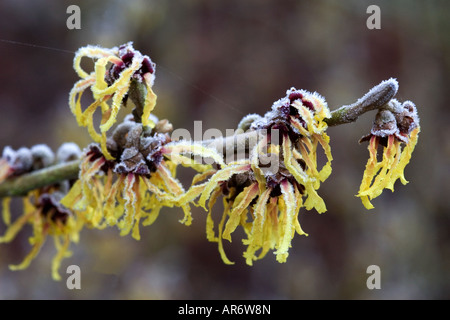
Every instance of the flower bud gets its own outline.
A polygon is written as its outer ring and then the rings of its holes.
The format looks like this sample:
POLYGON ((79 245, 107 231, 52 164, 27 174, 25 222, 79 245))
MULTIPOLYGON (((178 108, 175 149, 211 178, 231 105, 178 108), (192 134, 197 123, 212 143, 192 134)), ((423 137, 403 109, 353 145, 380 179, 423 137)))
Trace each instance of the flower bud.
POLYGON ((63 143, 58 149, 56 155, 56 161, 59 163, 68 162, 74 160, 76 160, 80 158, 82 153, 78 145, 72 142, 67 142, 69 143, 63 143))
POLYGON ((31 148, 32 159, 33 159, 32 169, 35 170, 41 169, 49 166, 54 163, 55 157, 54 153, 53 152, 47 145, 43 144, 39 144, 34 146, 31 148))
POLYGON ((371 131, 372 135, 373 135, 381 137, 386 137, 395 133, 398 131, 397 127, 397 123, 395 117, 392 112, 388 110, 382 109, 377 114, 371 131))

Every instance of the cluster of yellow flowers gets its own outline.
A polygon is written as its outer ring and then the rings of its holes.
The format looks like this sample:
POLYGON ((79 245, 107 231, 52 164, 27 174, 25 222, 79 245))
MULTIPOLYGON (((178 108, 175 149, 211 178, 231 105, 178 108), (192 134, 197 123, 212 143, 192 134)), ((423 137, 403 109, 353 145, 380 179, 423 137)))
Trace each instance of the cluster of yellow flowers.
MULTIPOLYGON (((4 235, 0 237, 0 243, 7 243, 12 241, 26 223, 32 224, 32 236, 28 239, 33 248, 20 264, 10 266, 10 270, 21 270, 27 268, 31 261, 36 257, 48 236, 53 236, 57 252, 52 262, 52 277, 56 280, 61 279, 58 271, 62 258, 70 256, 69 246, 71 242, 79 242, 79 233, 83 226, 83 221, 76 216, 72 211, 63 206, 60 202, 70 187, 70 181, 64 181, 58 184, 30 191, 22 200, 23 214, 12 223, 10 210, 11 198, 6 196, 2 202, 3 206, 2 217, 7 229, 4 235)), ((22 148, 16 151, 7 146, 4 150, 0 164, 0 170, 3 174, 0 178, 0 182, 12 177, 32 171, 48 167, 56 163, 59 164, 80 158, 81 151, 74 143, 65 143, 58 149, 56 157, 51 149, 45 145, 37 145, 30 149, 22 148)))
MULTIPOLYGON (((9 227, 0 242, 10 242, 27 222, 33 224, 32 250, 22 263, 12 269, 24 269, 38 253, 47 235, 53 236, 58 251, 53 261, 52 274, 54 279, 59 279, 58 269, 63 258, 69 256, 69 243, 78 241, 80 230, 85 227, 101 229, 115 225, 122 235, 131 234, 135 239, 140 240, 140 225, 148 226, 155 221, 162 207, 182 207, 185 216, 179 221, 189 226, 192 222, 191 205, 203 207, 207 212, 207 240, 218 243, 220 255, 225 263, 232 264, 226 255, 223 246, 223 238, 231 242, 231 234, 241 225, 247 237, 243 242, 247 248, 243 255, 249 265, 273 250, 277 261, 285 263, 294 234, 306 235, 299 223, 300 208, 326 212, 325 203, 316 191, 330 175, 332 158, 326 121, 331 115, 326 102, 319 94, 293 88, 287 90, 286 96, 275 102, 270 111, 263 116, 249 115, 241 121, 248 133, 258 133, 258 140, 247 148, 245 157, 228 162, 224 151, 201 142, 171 140, 172 125, 166 120, 158 120, 152 113, 156 103, 156 96, 152 90, 156 67, 150 59, 133 48, 131 42, 117 48, 109 49, 91 46, 79 49, 74 60, 74 69, 81 78, 70 92, 69 105, 79 125, 87 128, 94 142, 82 151, 74 152, 69 159, 80 159, 79 178, 34 190, 23 199, 23 215, 12 224, 9 210, 10 198, 3 199, 3 221, 9 227), (176 176, 179 164, 197 171, 189 188, 185 189, 176 176), (134 103, 136 109, 115 127, 119 110, 129 99, 134 103), (223 212, 216 231, 212 208, 219 197, 223 198, 223 212), (82 57, 92 58, 96 66, 90 74, 81 68, 82 57), (81 96, 87 89, 91 89, 94 102, 83 109, 81 96), (100 134, 94 122, 94 113, 100 107, 101 113, 100 134), (320 167, 317 162, 320 148, 328 161, 320 167)), ((371 208, 370 200, 379 195, 384 188, 393 189, 394 183, 399 177, 404 184, 403 169, 409 161, 419 130, 416 107, 409 101, 402 104, 393 99, 389 106, 397 111, 386 116, 386 110, 380 111, 380 120, 366 139, 370 140, 370 156, 358 196, 367 208, 371 208), (383 160, 377 161, 377 149, 379 144, 384 145, 383 160)), ((16 151, 6 147, 0 163, 0 182, 55 163, 55 159, 41 156, 50 153, 22 148, 16 151)))

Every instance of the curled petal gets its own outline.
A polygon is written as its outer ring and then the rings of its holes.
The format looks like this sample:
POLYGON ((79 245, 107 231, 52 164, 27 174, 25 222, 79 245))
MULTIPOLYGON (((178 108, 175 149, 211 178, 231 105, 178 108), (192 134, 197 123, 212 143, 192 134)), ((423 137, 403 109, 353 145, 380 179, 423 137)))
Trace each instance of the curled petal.
POLYGON ((142 124, 145 126, 149 126, 153 127, 155 125, 151 119, 150 115, 154 108, 156 104, 157 97, 155 93, 154 93, 152 89, 153 83, 153 77, 154 76, 149 73, 148 73, 144 75, 144 80, 146 84, 147 91, 145 99, 144 104, 142 119, 142 124))
POLYGON ((278 245, 278 249, 275 253, 279 262, 285 262, 288 254, 289 247, 295 231, 295 225, 293 222, 297 208, 296 203, 295 195, 293 186, 285 180, 281 184, 281 191, 283 195, 284 209, 282 213, 285 217, 284 226, 282 232, 282 236, 280 244, 278 245))
POLYGON ((202 194, 199 200, 199 205, 203 207, 206 211, 206 203, 211 193, 215 188, 219 182, 228 180, 232 175, 245 172, 250 169, 250 164, 245 164, 243 165, 229 166, 224 168, 219 171, 213 176, 211 177, 202 194))
POLYGON ((311 180, 311 179, 301 167, 295 159, 293 155, 292 148, 292 144, 289 138, 288 138, 286 134, 283 138, 283 149, 284 161, 285 165, 288 170, 300 184, 305 184, 311 180))
MULTIPOLYGON (((172 143, 165 145, 161 152, 175 158, 173 160, 187 160, 184 158, 176 158, 177 155, 185 154, 189 154, 193 156, 198 156, 204 158, 211 158, 216 163, 220 165, 224 165, 223 156, 218 153, 215 149, 211 149, 204 146, 198 143, 189 142, 190 141, 180 142, 172 143)), ((197 161, 198 164, 201 161, 197 161)), ((184 164, 191 163, 189 162, 184 164)))
POLYGON ((245 188, 242 192, 238 194, 235 200, 231 209, 230 216, 225 227, 222 237, 227 240, 231 242, 231 233, 235 231, 236 228, 239 224, 241 220, 241 216, 248 208, 253 200, 257 197, 258 193, 258 187, 257 183, 254 183, 249 186, 245 188))
POLYGON ((249 239, 243 242, 248 245, 246 252, 244 252, 244 256, 248 265, 252 265, 254 260, 259 259, 255 255, 256 251, 263 247, 264 241, 264 224, 266 216, 267 203, 270 194, 272 190, 269 188, 264 191, 259 197, 258 200, 253 209, 253 211, 255 218, 252 224, 251 232, 249 235, 249 239))

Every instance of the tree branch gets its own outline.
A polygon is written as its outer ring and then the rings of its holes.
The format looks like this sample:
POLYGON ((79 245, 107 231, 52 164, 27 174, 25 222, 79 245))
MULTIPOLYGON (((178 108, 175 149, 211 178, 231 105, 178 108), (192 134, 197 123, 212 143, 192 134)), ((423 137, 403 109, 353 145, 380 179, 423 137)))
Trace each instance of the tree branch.
MULTIPOLYGON (((13 178, 8 179, 0 184, 0 197, 15 196, 22 196, 35 189, 70 179, 76 179, 78 176, 80 160, 59 164, 13 178)), ((396 80, 391 78, 372 88, 369 92, 352 104, 343 106, 331 112, 331 117, 325 120, 329 126, 334 126, 353 122, 357 120, 359 116, 369 111, 377 109, 390 109, 389 101, 395 96, 398 89, 398 84, 396 80)), ((200 142, 204 145, 214 149, 226 156, 248 152, 250 148, 256 144, 263 135, 258 131, 252 131, 217 139, 207 140, 200 142)), ((143 103, 144 95, 142 89, 137 86, 136 91, 130 96, 138 107, 137 113, 142 114, 142 112, 139 108, 143 103)))
POLYGON ((335 126, 356 121, 359 116, 369 111, 377 109, 389 108, 388 103, 395 95, 398 90, 398 82, 392 78, 382 82, 373 88, 361 98, 352 104, 343 106, 335 110, 331 113, 331 117, 325 120, 329 126, 335 126))
POLYGON ((13 178, 8 179, 1 183, 0 184, 0 197, 17 196, 21 196, 26 195, 29 191, 46 186, 52 185, 65 180, 69 180, 78 178, 80 160, 73 161, 55 165, 13 178))

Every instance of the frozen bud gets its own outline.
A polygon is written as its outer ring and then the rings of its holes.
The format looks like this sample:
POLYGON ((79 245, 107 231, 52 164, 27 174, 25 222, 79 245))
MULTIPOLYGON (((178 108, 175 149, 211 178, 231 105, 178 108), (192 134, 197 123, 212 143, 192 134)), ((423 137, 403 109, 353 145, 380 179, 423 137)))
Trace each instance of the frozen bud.
POLYGON ((139 152, 139 151, 136 147, 125 148, 121 156, 121 160, 123 161, 128 160, 136 156, 139 152))
POLYGON ((14 161, 16 157, 16 151, 15 151, 9 146, 7 146, 3 149, 2 158, 5 160, 10 164, 12 164, 14 161))
POLYGON ((139 147, 141 135, 142 135, 143 129, 141 124, 135 124, 135 125, 131 127, 127 134, 125 147, 139 147))
POLYGON ((405 101, 401 106, 401 111, 396 116, 397 121, 399 130, 401 134, 408 135, 415 128, 419 126, 419 120, 416 108, 414 103, 410 101, 405 101))
POLYGON ((149 174, 150 172, 147 165, 146 166, 145 160, 142 154, 138 152, 135 148, 127 148, 122 155, 121 162, 116 164, 114 171, 117 173, 130 173, 145 174, 149 174))
POLYGON ((49 166, 54 163, 55 159, 55 156, 53 152, 47 145, 43 144, 39 144, 32 147, 31 151, 33 162, 32 166, 34 171, 35 170, 36 170, 44 168, 49 166))
POLYGON ((140 150, 145 153, 151 152, 150 151, 149 149, 153 149, 160 146, 161 144, 159 140, 157 138, 153 137, 142 137, 140 143, 140 150))
POLYGON ((159 121, 157 121, 155 126, 154 131, 158 133, 169 133, 173 130, 173 126, 167 119, 163 119, 159 121))
POLYGON ((401 103, 396 99, 391 99, 387 105, 387 109, 393 112, 395 115, 402 112, 403 108, 401 103))
POLYGON ((377 114, 370 134, 381 137, 386 137, 395 133, 398 131, 397 124, 395 117, 392 112, 388 110, 382 109, 377 114))
POLYGON ((144 160, 142 160, 138 163, 137 163, 133 171, 135 174, 142 175, 149 175, 151 172, 144 160))
POLYGON ((129 121, 125 121, 123 122, 117 126, 113 133, 112 137, 113 139, 117 144, 119 148, 124 148, 126 144, 127 139, 127 135, 131 128, 135 126, 137 124, 134 122, 129 121))
POLYGON ((114 168, 113 171, 116 173, 122 174, 126 174, 130 172, 132 170, 126 166, 125 163, 121 162, 122 163, 117 163, 114 168))
POLYGON ((117 143, 113 138, 109 137, 108 137, 106 141, 106 147, 109 153, 115 158, 117 158, 119 151, 119 147, 117 143))
POLYGON ((256 114, 248 114, 248 115, 242 118, 237 127, 238 130, 243 130, 244 132, 250 129, 251 125, 256 121, 261 119, 262 118, 260 115, 256 114))
POLYGON ((33 163, 33 159, 31 151, 28 148, 22 147, 15 152, 15 156, 12 163, 10 163, 11 166, 16 174, 20 174, 31 170, 33 163))
POLYGON ((78 145, 72 142, 67 142, 69 143, 63 143, 59 148, 57 151, 56 158, 57 163, 61 163, 79 159, 81 157, 81 153, 82 153, 78 145))
POLYGON ((253 182, 255 182, 255 178, 253 176, 250 172, 244 172, 242 173, 233 175, 228 182, 228 187, 244 187, 249 185, 253 182))

